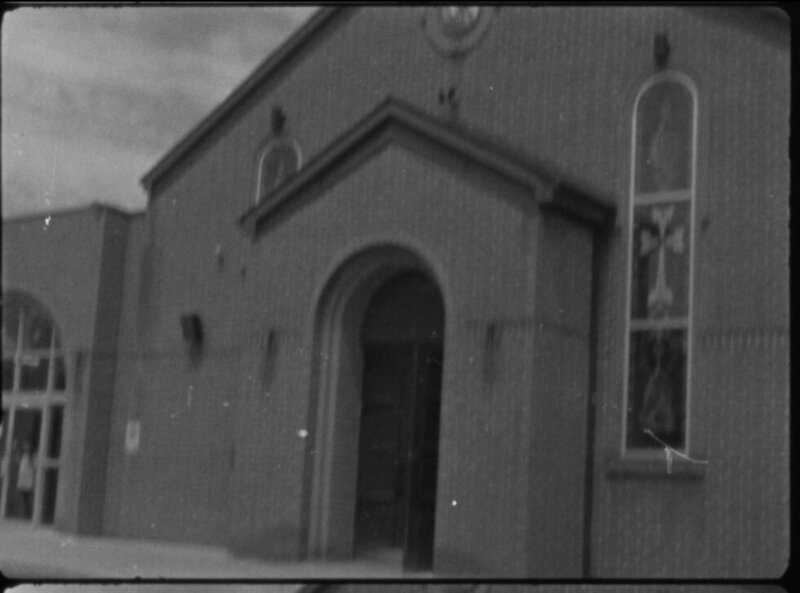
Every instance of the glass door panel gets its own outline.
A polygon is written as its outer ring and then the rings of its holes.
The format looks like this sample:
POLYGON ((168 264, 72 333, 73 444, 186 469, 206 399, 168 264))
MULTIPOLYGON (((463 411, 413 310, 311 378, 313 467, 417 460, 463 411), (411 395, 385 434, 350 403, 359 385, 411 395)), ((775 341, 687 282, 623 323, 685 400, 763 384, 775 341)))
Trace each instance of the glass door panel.
POLYGON ((7 477, 8 477, 5 517, 31 520, 33 516, 34 492, 36 477, 36 461, 41 431, 42 409, 33 409, 17 408, 13 410, 13 420, 7 477))
POLYGON ((39 521, 43 524, 52 524, 54 520, 59 470, 59 458, 61 450, 61 442, 63 426, 64 410, 64 405, 53 405, 48 408, 46 417, 47 421, 46 450, 43 459, 43 467, 40 473, 42 480, 41 492, 37 493, 36 503, 41 510, 39 521))
POLYGON ((7 445, 6 445, 9 423, 9 418, 10 410, 4 407, 2 418, 0 421, 0 516, 4 515, 3 511, 4 507, 5 493, 5 488, 8 481, 8 476, 10 465, 10 461, 7 455, 7 445))
POLYGON ((44 485, 42 495, 42 499, 41 524, 52 524, 54 521, 59 469, 56 467, 49 467, 44 470, 43 479, 44 485))
POLYGON ((50 408, 49 421, 49 431, 47 451, 47 456, 49 460, 58 460, 60 455, 62 430, 63 424, 64 406, 54 406, 50 408))
POLYGON ((20 390, 27 392, 42 392, 46 390, 48 386, 48 377, 50 360, 47 352, 39 353, 25 353, 21 358, 20 390))
MULTIPOLYGON (((15 372, 16 366, 13 358, 4 357, 2 360, 2 389, 4 393, 12 390, 14 386, 15 372)), ((2 352, 5 356, 5 351, 2 352)))

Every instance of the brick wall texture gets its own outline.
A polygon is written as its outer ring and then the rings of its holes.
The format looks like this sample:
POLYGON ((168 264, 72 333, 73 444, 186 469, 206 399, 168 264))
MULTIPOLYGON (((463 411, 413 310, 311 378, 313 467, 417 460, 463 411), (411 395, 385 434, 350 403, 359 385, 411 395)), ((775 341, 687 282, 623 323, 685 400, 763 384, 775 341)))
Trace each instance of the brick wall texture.
POLYGON ((495 10, 489 29, 475 49, 457 60, 440 54, 426 38, 423 7, 347 8, 249 97, 154 186, 147 214, 130 227, 109 443, 104 531, 111 535, 235 545, 262 555, 297 558, 302 548, 304 474, 316 313, 319 296, 337 268, 359 250, 382 244, 402 246, 429 264, 445 299, 446 325, 439 482, 434 563, 438 570, 515 577, 577 577, 589 550, 592 576, 608 578, 775 577, 788 560, 788 191, 789 51, 770 18, 754 26, 747 11, 669 7, 503 7, 495 10), (653 35, 668 34, 671 68, 692 78, 698 92, 690 421, 691 455, 709 461, 698 480, 656 473, 635 477, 610 476, 622 438, 632 110, 637 91, 653 74, 653 35), (458 163, 432 159, 406 146, 388 145, 255 239, 242 231, 236 220, 253 204, 257 151, 269 135, 270 110, 277 104, 286 112, 286 134, 300 142, 307 163, 390 95, 412 104, 435 119, 444 116, 437 93, 456 86, 460 109, 454 127, 498 141, 523 160, 541 165, 617 207, 617 219, 602 237, 576 222, 517 206, 519 190, 459 169, 458 163), (179 317, 199 313, 205 326, 204 354, 197 364, 187 359, 179 317), (488 385, 484 377, 485 328, 496 323, 495 376, 488 385), (260 370, 268 332, 277 334, 276 370, 267 382, 260 370), (125 425, 131 419, 141 420, 141 446, 135 455, 124 453, 125 425), (587 432, 588 388, 593 380, 594 426, 587 432), (584 490, 587 437, 592 459, 588 492, 584 490))

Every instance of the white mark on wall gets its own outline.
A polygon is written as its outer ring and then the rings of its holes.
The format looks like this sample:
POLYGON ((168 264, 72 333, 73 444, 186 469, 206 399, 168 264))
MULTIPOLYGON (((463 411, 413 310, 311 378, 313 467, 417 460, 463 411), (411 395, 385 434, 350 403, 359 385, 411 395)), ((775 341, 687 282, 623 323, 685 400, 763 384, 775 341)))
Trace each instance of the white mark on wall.
POLYGON ((230 405, 229 401, 225 400, 222 404, 223 407, 228 408, 230 405))
POLYGON ((129 420, 126 427, 125 442, 125 450, 127 454, 132 454, 138 451, 140 442, 141 424, 139 420, 129 420))
POLYGON ((305 429, 299 429, 297 435, 301 438, 306 438, 308 435, 308 431, 305 429))
POLYGON ((452 506, 454 507, 457 506, 457 502, 454 498, 454 500, 452 500, 451 505, 452 506))
POLYGON ((57 152, 58 151, 54 150, 53 155, 51 169, 50 189, 45 192, 45 200, 48 206, 50 205, 50 201, 49 196, 54 195, 55 191, 56 168, 57 164, 57 152))
POLYGON ((672 468, 675 456, 679 457, 693 464, 708 464, 708 460, 700 460, 696 459, 677 451, 655 435, 651 429, 645 429, 644 432, 659 443, 664 447, 666 466, 666 474, 672 474, 672 468))

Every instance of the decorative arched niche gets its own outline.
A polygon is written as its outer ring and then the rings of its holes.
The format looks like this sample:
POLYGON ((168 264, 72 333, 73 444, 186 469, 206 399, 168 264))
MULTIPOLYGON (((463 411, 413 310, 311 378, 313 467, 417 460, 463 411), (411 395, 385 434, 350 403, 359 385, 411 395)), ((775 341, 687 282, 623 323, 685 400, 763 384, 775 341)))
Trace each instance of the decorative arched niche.
POLYGON ((259 152, 256 165, 256 180, 255 203, 260 203, 264 200, 275 190, 298 172, 302 164, 302 153, 299 145, 295 140, 281 136, 278 136, 268 142, 259 152))

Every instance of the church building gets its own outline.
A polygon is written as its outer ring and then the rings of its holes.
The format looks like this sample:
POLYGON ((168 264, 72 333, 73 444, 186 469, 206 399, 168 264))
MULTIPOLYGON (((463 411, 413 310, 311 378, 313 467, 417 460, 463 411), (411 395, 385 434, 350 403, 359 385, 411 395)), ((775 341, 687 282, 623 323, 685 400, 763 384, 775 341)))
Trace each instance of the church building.
POLYGON ((103 205, 3 221, 3 405, 0 515, 69 533, 200 543, 269 559, 390 561, 411 574, 499 578, 778 578, 789 558, 789 201, 790 27, 788 17, 773 8, 677 6, 351 6, 322 8, 145 174, 147 211, 131 215, 103 205), (19 488, 19 475, 34 469, 30 489, 19 488))

